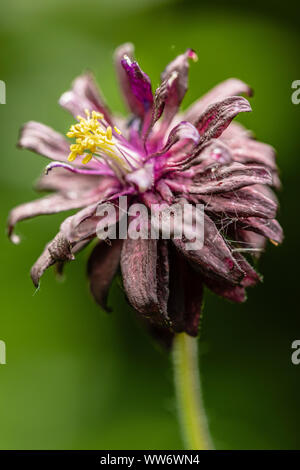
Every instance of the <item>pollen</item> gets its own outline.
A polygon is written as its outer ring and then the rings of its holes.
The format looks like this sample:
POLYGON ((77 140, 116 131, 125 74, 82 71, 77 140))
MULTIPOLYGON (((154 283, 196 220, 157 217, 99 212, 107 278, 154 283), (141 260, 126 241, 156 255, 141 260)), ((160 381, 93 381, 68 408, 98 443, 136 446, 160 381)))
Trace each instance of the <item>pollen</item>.
MULTIPOLYGON (((111 126, 105 126, 103 114, 95 111, 90 112, 89 110, 85 110, 86 118, 79 116, 77 118, 79 122, 71 126, 67 134, 66 134, 68 138, 74 138, 76 143, 71 145, 70 146, 70 153, 68 157, 68 161, 74 161, 78 156, 83 155, 82 163, 87 164, 92 158, 96 154, 102 153, 106 154, 111 158, 116 160, 119 158, 114 148, 115 147, 115 143, 113 139, 113 132, 111 126)), ((122 133, 114 126, 114 131, 118 134, 122 133)))

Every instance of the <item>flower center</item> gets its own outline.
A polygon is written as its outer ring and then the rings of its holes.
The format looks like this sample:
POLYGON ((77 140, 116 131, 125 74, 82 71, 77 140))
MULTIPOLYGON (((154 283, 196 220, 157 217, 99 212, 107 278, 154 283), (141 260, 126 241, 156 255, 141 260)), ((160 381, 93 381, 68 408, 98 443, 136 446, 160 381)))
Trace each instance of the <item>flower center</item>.
MULTIPOLYGON (((112 127, 104 122, 104 117, 101 113, 94 111, 85 110, 86 118, 79 116, 77 118, 79 122, 71 126, 67 134, 66 134, 68 138, 75 138, 77 143, 70 145, 70 153, 67 159, 71 162, 75 160, 80 155, 84 155, 82 162, 83 164, 87 164, 92 158, 94 156, 102 158, 111 163, 115 163, 124 170, 126 170, 126 163, 122 157, 115 138, 114 139, 112 127)), ((121 134, 121 132, 115 125, 114 132, 117 134, 121 134)))

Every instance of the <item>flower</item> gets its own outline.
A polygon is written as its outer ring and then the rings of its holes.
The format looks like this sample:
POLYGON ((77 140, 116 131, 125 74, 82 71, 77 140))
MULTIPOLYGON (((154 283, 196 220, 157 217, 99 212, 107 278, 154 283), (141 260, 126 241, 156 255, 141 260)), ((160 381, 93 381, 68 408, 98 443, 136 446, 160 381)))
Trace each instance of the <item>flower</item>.
POLYGON ((96 237, 98 205, 105 201, 117 202, 119 195, 126 195, 131 203, 141 201, 150 208, 153 203, 169 205, 177 201, 204 204, 204 244, 201 249, 187 250, 185 239, 149 239, 98 241, 92 252, 88 264, 88 274, 92 293, 100 305, 105 309, 110 285, 120 266, 126 295, 133 308, 155 328, 165 332, 177 332, 184 331, 193 336, 197 335, 203 297, 204 284, 217 294, 232 301, 241 302, 245 300, 245 288, 256 284, 261 278, 244 256, 251 254, 256 256, 263 250, 267 238, 277 245, 282 241, 282 230, 276 219, 277 201, 271 186, 280 186, 273 147, 256 141, 248 130, 232 121, 239 113, 251 111, 249 103, 241 94, 251 95, 251 89, 240 80, 230 79, 215 87, 180 115, 179 108, 187 90, 189 61, 198 59, 195 52, 189 49, 169 64, 162 74, 160 85, 153 95, 150 80, 133 57, 133 45, 126 44, 116 49, 115 63, 120 86, 131 117, 127 121, 111 114, 89 72, 75 79, 71 90, 61 95, 60 104, 77 118, 77 123, 71 126, 67 136, 73 143, 45 125, 31 121, 22 128, 18 146, 34 151, 52 160, 37 185, 38 190, 53 191, 51 195, 19 206, 10 213, 8 229, 12 241, 19 242, 13 230, 17 222, 42 214, 50 214, 73 209, 81 209, 63 222, 57 235, 47 246, 31 270, 32 280, 37 288, 43 272, 51 265, 61 266, 96 237))

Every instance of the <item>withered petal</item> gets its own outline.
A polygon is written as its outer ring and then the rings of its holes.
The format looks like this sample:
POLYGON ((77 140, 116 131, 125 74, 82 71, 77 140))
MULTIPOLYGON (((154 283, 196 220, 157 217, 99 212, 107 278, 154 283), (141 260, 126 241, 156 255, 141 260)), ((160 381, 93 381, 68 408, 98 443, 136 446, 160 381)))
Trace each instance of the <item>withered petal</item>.
POLYGON ((121 259, 121 268, 125 292, 131 305, 141 314, 153 322, 157 324, 168 326, 170 321, 167 306, 169 294, 168 282, 169 278, 169 273, 168 250, 166 241, 162 240, 149 239, 137 239, 139 240, 126 239, 123 244, 121 259))
POLYGON ((146 114, 151 114, 152 110, 153 98, 151 86, 151 82, 147 74, 143 72, 138 63, 133 59, 134 51, 133 44, 127 43, 118 48, 115 52, 115 64, 120 85, 125 102, 132 113, 137 116, 143 119, 145 118, 146 114))
POLYGON ((54 194, 21 205, 16 207, 10 212, 8 220, 8 234, 13 242, 17 242, 20 240, 13 233, 15 225, 20 221, 42 215, 53 214, 74 209, 80 208, 99 200, 99 193, 90 191, 79 195, 78 193, 76 198, 67 197, 62 194, 54 194))
POLYGON ((238 96, 231 96, 233 97, 226 98, 209 106, 202 114, 196 122, 195 126, 198 130, 202 138, 200 142, 204 142, 213 138, 218 138, 229 125, 234 118, 241 112, 250 112, 251 108, 249 103, 245 98, 238 96))
POLYGON ((228 97, 233 96, 244 94, 248 96, 252 96, 252 89, 245 83, 238 79, 234 78, 230 78, 219 84, 212 89, 189 107, 186 111, 184 115, 184 119, 194 123, 205 110, 209 106, 214 103, 228 97))
POLYGON ((27 149, 53 160, 62 161, 66 161, 69 153, 69 143, 62 135, 46 125, 34 121, 30 121, 21 128, 18 144, 19 147, 27 149))
POLYGON ((222 194, 204 195, 200 195, 199 198, 205 205, 205 210, 214 212, 214 213, 226 215, 231 215, 234 217, 250 217, 273 218, 275 217, 277 209, 277 205, 274 201, 255 188, 250 186, 239 189, 233 192, 229 192, 222 194))
POLYGON ((203 276, 193 268, 179 252, 170 244, 170 292, 168 306, 169 315, 172 322, 172 330, 176 332, 180 332, 184 331, 192 336, 197 336, 198 332, 203 300, 203 276))
POLYGON ((187 185, 189 192, 197 194, 209 194, 230 192, 235 191, 246 186, 257 184, 261 184, 272 185, 272 175, 268 169, 258 165, 245 165, 238 163, 233 163, 227 166, 222 166, 216 169, 211 169, 203 173, 196 174, 191 183, 187 185))
POLYGON ((273 219, 266 219, 255 217, 250 217, 244 218, 239 219, 237 223, 242 229, 254 232, 267 238, 276 244, 282 243, 283 239, 283 232, 282 228, 277 220, 273 219))
POLYGON ((88 275, 90 283, 90 289, 96 301, 104 310, 109 311, 107 304, 107 299, 110 286, 113 279, 118 269, 120 261, 121 251, 123 240, 111 240, 109 244, 104 241, 100 241, 93 250, 88 261, 88 275))
POLYGON ((106 121, 111 124, 112 123, 111 114, 106 104, 102 95, 97 86, 93 76, 89 71, 79 76, 73 81, 71 89, 62 95, 59 100, 59 104, 65 109, 71 113, 76 119, 78 115, 85 116, 85 109, 102 113, 106 121))
POLYGON ((63 233, 59 232, 51 242, 47 244, 43 252, 31 269, 31 277, 34 284, 36 288, 38 288, 40 279, 46 269, 57 262, 62 262, 69 261, 75 259, 74 255, 71 250, 71 247, 69 242, 66 238, 63 233))
POLYGON ((244 275, 234 258, 231 250, 213 222, 208 215, 204 214, 204 235, 203 246, 201 249, 193 250, 188 250, 186 247, 186 242, 181 239, 174 239, 172 240, 176 247, 203 275, 213 279, 224 279, 234 284, 239 284, 244 275))

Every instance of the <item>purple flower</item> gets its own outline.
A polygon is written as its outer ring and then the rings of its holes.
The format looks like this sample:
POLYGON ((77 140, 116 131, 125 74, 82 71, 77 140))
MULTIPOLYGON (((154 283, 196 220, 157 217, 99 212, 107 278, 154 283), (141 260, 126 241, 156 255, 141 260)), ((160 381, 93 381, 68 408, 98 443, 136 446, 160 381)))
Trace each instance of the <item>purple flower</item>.
POLYGON ((237 302, 245 301, 245 288, 256 284, 261 278, 244 256, 250 254, 256 256, 263 250, 267 238, 277 245, 282 241, 282 230, 276 219, 277 201, 271 187, 279 187, 279 182, 274 151, 269 145, 256 141, 244 127, 232 121, 240 112, 251 112, 249 103, 241 94, 251 95, 251 89, 238 79, 230 79, 217 86, 180 115, 179 108, 187 90, 189 61, 198 59, 195 52, 190 49, 170 63, 162 73, 160 85, 153 94, 150 80, 133 58, 133 45, 125 44, 117 49, 115 56, 116 69, 124 98, 131 115, 129 120, 112 115, 89 73, 75 79, 71 90, 61 95, 60 104, 77 118, 77 123, 72 126, 67 134, 72 143, 50 128, 37 122, 29 122, 23 127, 19 141, 19 147, 30 149, 52 160, 37 185, 39 190, 52 191, 52 195, 18 206, 10 214, 8 228, 12 241, 19 242, 13 230, 18 221, 44 214, 50 214, 71 209, 81 209, 74 215, 69 217, 63 222, 57 235, 47 246, 31 270, 32 281, 38 287, 41 276, 49 266, 56 264, 60 267, 96 237, 99 204, 109 200, 117 205, 119 195, 127 195, 128 203, 141 202, 150 209, 153 203, 170 205, 178 201, 205 205, 204 244, 201 249, 188 250, 185 239, 133 239, 98 241, 92 252, 88 265, 88 274, 92 293, 100 305, 105 308, 110 285, 120 266, 127 298, 136 311, 156 328, 169 332, 185 331, 191 335, 197 335, 204 285, 222 297, 237 302))

